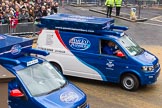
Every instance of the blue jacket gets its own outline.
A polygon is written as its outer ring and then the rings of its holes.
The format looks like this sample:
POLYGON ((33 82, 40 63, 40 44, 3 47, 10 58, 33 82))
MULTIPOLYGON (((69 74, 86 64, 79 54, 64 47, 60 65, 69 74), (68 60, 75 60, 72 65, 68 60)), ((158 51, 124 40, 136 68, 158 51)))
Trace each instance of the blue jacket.
POLYGON ((104 54, 113 55, 116 50, 115 47, 110 47, 106 45, 105 47, 104 45, 103 52, 104 54))

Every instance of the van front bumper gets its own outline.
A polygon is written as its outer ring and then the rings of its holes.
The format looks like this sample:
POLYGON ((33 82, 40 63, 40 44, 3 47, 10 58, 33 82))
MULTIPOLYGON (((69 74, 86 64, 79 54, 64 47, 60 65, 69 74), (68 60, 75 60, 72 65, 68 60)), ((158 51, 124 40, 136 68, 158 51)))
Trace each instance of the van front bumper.
POLYGON ((161 68, 160 67, 154 72, 150 72, 149 74, 149 72, 144 74, 144 78, 145 77, 143 81, 144 82, 141 82, 142 85, 146 85, 151 84, 156 82, 158 77, 160 74, 161 68))
POLYGON ((87 104, 86 108, 90 108, 89 104, 87 104))

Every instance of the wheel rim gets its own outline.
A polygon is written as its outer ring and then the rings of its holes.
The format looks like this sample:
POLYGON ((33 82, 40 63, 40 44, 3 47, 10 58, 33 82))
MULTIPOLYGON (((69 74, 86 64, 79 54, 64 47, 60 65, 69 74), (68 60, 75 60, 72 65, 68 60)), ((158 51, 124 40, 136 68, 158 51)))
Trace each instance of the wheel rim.
POLYGON ((125 88, 130 90, 131 89, 133 88, 135 84, 134 85, 134 80, 130 77, 125 77, 123 80, 123 84, 125 88))

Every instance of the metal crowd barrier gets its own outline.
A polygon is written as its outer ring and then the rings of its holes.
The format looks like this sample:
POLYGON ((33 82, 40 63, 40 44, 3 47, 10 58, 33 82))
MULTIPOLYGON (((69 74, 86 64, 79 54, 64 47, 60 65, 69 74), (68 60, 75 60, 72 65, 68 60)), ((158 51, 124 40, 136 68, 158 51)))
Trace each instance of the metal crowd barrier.
POLYGON ((9 32, 9 25, 7 24, 3 24, 1 25, 0 26, 0 34, 10 33, 9 32))
POLYGON ((4 34, 17 35, 21 36, 24 35, 30 35, 28 34, 32 35, 31 34, 33 35, 37 33, 39 30, 40 32, 40 28, 37 27, 36 24, 35 24, 32 22, 27 22, 25 23, 18 23, 15 28, 13 28, 8 24, 4 24, 0 25, 0 34, 4 34))

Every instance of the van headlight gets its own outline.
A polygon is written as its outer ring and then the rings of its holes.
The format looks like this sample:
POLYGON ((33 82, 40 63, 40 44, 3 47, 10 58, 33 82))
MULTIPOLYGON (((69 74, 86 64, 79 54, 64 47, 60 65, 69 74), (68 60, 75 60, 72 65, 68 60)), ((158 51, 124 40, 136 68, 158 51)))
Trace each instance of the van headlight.
POLYGON ((142 66, 142 70, 145 71, 154 71, 154 67, 152 66, 142 66))

